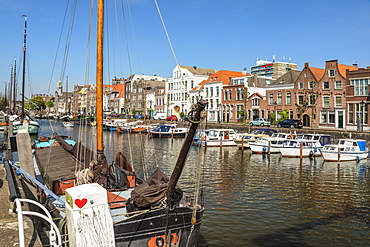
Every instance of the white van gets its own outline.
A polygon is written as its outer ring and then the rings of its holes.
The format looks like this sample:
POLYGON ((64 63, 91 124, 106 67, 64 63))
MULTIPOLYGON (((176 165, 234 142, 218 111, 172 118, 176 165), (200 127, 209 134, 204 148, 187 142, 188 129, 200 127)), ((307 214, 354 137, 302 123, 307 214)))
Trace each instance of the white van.
POLYGON ((154 120, 166 120, 166 114, 164 113, 156 113, 153 117, 154 120))

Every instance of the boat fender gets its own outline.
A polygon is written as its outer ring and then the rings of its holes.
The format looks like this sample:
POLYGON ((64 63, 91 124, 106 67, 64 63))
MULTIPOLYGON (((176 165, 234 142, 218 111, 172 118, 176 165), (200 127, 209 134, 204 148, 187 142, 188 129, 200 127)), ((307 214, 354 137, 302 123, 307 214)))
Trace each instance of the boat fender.
POLYGON ((356 156, 356 157, 357 162, 361 162, 359 161, 361 160, 359 156, 356 156))
POLYGON ((264 146, 262 149, 262 151, 266 152, 267 150, 268 149, 264 146))
POLYGON ((318 150, 318 148, 316 147, 314 147, 314 152, 317 152, 318 150))

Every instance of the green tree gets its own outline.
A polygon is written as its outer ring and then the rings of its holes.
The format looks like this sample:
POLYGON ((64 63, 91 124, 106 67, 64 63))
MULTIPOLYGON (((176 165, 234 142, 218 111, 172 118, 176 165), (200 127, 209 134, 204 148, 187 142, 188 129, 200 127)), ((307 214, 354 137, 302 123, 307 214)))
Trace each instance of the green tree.
POLYGON ((46 108, 45 102, 43 98, 41 96, 37 96, 35 97, 30 100, 29 99, 28 109, 33 110, 42 110, 46 108))
POLYGON ((47 110, 50 111, 50 108, 54 107, 54 102, 52 100, 48 100, 45 105, 47 105, 45 106, 49 109, 47 110))
POLYGON ((0 100, 0 108, 4 108, 8 105, 8 101, 6 97, 2 97, 0 100))

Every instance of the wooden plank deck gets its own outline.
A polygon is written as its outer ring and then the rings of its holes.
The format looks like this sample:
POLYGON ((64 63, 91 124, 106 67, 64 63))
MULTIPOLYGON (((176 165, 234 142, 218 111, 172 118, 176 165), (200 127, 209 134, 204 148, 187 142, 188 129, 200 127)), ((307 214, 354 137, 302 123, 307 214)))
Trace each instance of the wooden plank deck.
POLYGON ((57 146, 48 148, 36 150, 36 154, 35 155, 40 171, 44 178, 45 182, 49 188, 53 188, 53 184, 54 182, 67 180, 75 177, 75 171, 81 169, 81 165, 79 165, 69 152, 65 151, 61 146, 57 146))

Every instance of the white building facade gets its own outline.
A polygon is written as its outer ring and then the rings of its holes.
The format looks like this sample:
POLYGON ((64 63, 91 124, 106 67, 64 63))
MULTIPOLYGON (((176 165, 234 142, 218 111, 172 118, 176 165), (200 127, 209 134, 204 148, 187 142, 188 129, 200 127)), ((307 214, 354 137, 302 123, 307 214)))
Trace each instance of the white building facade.
POLYGON ((206 79, 212 74, 216 72, 216 70, 210 69, 197 68, 196 66, 192 67, 189 67, 177 65, 173 70, 172 76, 166 84, 165 90, 167 95, 166 100, 166 111, 167 115, 175 115, 179 117, 181 112, 187 115, 190 110, 191 104, 190 91, 195 87, 201 82, 206 79))

